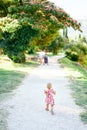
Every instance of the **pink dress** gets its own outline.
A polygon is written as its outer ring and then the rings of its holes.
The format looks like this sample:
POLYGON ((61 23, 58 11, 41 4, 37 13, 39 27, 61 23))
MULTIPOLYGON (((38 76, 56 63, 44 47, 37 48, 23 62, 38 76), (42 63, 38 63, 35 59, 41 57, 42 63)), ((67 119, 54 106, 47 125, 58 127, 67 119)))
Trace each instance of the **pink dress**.
POLYGON ((54 105, 54 103, 55 105, 53 96, 54 94, 54 90, 52 89, 47 90, 45 91, 46 97, 45 102, 48 104, 54 105))

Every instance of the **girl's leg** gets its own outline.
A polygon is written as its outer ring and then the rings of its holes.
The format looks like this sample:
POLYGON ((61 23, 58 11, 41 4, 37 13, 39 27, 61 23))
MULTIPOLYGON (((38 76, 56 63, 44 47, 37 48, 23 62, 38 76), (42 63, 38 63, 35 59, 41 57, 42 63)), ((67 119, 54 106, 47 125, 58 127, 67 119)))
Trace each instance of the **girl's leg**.
POLYGON ((53 105, 51 105, 51 111, 53 111, 53 105))
POLYGON ((54 110, 54 105, 51 105, 51 112, 52 116, 54 113, 53 108, 54 110))
POLYGON ((46 110, 49 111, 49 104, 46 104, 46 110))

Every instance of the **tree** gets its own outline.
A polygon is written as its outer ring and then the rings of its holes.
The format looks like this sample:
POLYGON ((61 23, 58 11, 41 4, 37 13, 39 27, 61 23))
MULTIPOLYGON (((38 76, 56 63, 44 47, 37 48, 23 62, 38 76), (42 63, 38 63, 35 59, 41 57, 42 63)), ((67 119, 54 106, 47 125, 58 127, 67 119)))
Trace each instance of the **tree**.
POLYGON ((48 46, 48 50, 53 52, 54 55, 58 53, 59 49, 63 49, 66 43, 67 44, 69 42, 67 38, 64 37, 63 38, 60 34, 55 40, 51 42, 52 43, 48 46))
POLYGON ((80 30, 80 24, 75 20, 70 17, 62 8, 56 7, 53 3, 43 0, 33 0, 27 1, 29 0, 13 0, 12 5, 11 3, 8 7, 7 13, 7 17, 0 19, 0 27, 2 28, 3 32, 4 39, 2 43, 3 43, 3 48, 8 56, 15 62, 25 62, 24 53, 30 45, 31 40, 32 41, 36 44, 34 45, 43 46, 47 46, 58 36, 58 32, 61 28, 68 27, 72 27, 75 29, 80 30), (17 54, 22 53, 23 57, 19 55, 17 54), (15 56, 15 51, 17 48, 16 54, 15 56), (22 48, 24 49, 21 49, 21 52, 20 52, 20 48, 22 48), (21 30, 21 33, 19 33, 18 32, 21 30), (26 31, 27 29, 27 33, 26 35, 26 31), (12 49, 14 52, 12 53, 12 49), (20 34, 22 35, 20 36, 19 34, 20 34), (16 59, 18 60, 13 60, 16 59), (24 31, 25 29, 25 33, 24 31), (36 36, 37 34, 37 38, 36 36), (22 41, 21 39, 22 37, 22 41), (15 45, 16 43, 16 47, 15 45), (12 54, 11 56, 11 52, 12 54), (36 35, 33 35, 34 34, 36 35), (16 58, 13 58, 14 57, 16 58))
POLYGON ((8 9, 7 8, 11 5, 13 0, 0 0, 0 17, 2 17, 7 16, 8 12, 8 9))
POLYGON ((25 62, 25 56, 24 54, 27 49, 29 45, 29 42, 32 40, 31 33, 33 37, 37 35, 38 31, 31 28, 31 26, 27 25, 19 26, 21 25, 15 25, 15 29, 13 31, 13 27, 11 31, 10 29, 12 28, 8 28, 9 31, 5 31, 3 34, 4 40, 3 38, 2 46, 5 53, 6 54, 7 54, 9 58, 13 60, 13 61, 17 63, 21 63, 25 62))

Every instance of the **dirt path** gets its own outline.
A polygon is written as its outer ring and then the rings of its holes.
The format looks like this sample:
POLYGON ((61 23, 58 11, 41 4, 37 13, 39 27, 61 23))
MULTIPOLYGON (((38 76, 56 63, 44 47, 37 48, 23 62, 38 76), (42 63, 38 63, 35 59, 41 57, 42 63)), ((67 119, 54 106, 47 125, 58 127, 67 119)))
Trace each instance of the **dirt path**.
POLYGON ((62 69, 58 63, 57 65, 57 59, 60 57, 53 57, 50 61, 49 65, 41 65, 37 68, 32 71, 30 75, 26 77, 21 86, 19 86, 19 88, 13 92, 14 94, 14 96, 6 102, 5 103, 5 107, 7 107, 9 112, 9 114, 7 122, 8 126, 8 130, 87 130, 87 126, 82 123, 80 119, 79 114, 81 110, 80 109, 77 105, 75 105, 74 101, 71 96, 71 91, 69 88, 69 82, 67 78, 66 77, 65 78, 66 74, 63 68, 62 69), (51 113, 46 111, 45 110, 45 105, 44 100, 45 96, 43 92, 46 86, 47 82, 52 82, 53 86, 56 91, 55 102, 56 102, 55 109, 55 115, 51 115, 51 113))

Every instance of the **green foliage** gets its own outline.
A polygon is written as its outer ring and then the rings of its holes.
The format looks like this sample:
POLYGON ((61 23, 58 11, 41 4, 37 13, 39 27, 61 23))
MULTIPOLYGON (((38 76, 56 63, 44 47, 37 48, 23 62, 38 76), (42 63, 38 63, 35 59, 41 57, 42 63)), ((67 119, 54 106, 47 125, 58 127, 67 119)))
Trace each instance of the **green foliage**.
MULTIPOLYGON (((11 62, 9 58, 5 55, 0 55, 0 61, 1 59, 0 68, 0 95, 1 93, 0 97, 0 101, 3 99, 2 94, 4 93, 5 98, 7 98, 7 93, 13 91, 19 84, 20 86, 21 81, 23 80, 25 76, 31 72, 31 70, 37 66, 38 66, 38 63, 35 61, 28 61, 27 59, 27 62, 22 64, 16 63, 11 62)), ((27 55, 28 57, 30 56, 28 55, 27 55)))
MULTIPOLYGON (((2 41, 0 46, 2 46, 6 54, 15 62, 24 62, 25 60, 24 53, 27 49, 29 43, 30 45, 31 40, 34 41, 35 41, 35 37, 37 34, 36 42, 34 42, 35 44, 35 46, 42 46, 47 47, 58 35, 58 30, 60 30, 60 29, 68 26, 72 26, 75 29, 80 30, 80 24, 76 21, 71 18, 70 17, 63 9, 59 8, 58 8, 52 3, 48 1, 40 1, 42 0, 36 1, 27 1, 26 3, 26 0, 11 0, 10 4, 7 5, 7 2, 5 6, 5 2, 4 4, 4 10, 7 9, 6 13, 7 17, 5 18, 0 19, 0 26, 3 31, 4 40, 2 41), (21 59, 19 58, 20 56, 21 58, 21 59)), ((29 45, 31 52, 32 50, 32 48, 35 48, 29 45)), ((57 44, 57 41, 54 43, 57 44)), ((57 53, 56 49, 55 50, 56 52, 54 53, 57 53)))
POLYGON ((27 26, 23 25, 25 26, 17 26, 17 30, 16 28, 14 29, 11 28, 13 27, 9 28, 8 27, 9 34, 8 32, 4 32, 3 35, 4 39, 2 43, 2 46, 4 50, 5 54, 7 54, 9 58, 13 60, 13 61, 17 63, 21 63, 25 62, 25 57, 24 53, 27 49, 30 39, 31 41, 31 36, 33 36, 37 35, 37 31, 31 28, 31 26, 27 26))
POLYGON ((3 39, 2 33, 2 29, 0 27, 0 40, 3 39))
POLYGON ((6 71, 2 69, 0 69, 0 95, 2 93, 6 93, 11 91, 17 86, 15 85, 19 85, 19 84, 24 77, 26 75, 24 73, 15 71, 11 70, 13 71, 7 71, 9 70, 6 71), (14 83, 13 84, 13 82, 14 82, 14 83), (9 88, 10 88, 10 89, 9 90, 9 88))
POLYGON ((26 17, 26 14, 28 18, 29 16, 31 20, 32 19, 34 23, 33 24, 34 28, 36 26, 44 31, 44 29, 49 29, 47 28, 52 29, 48 27, 50 27, 50 25, 53 29, 51 30, 55 29, 59 29, 62 28, 66 26, 71 26, 75 29, 79 29, 80 25, 79 23, 71 18, 70 17, 63 9, 59 8, 58 8, 53 4, 50 2, 43 2, 45 3, 37 1, 36 2, 35 4, 28 3, 26 4, 27 3, 23 1, 23 4, 14 4, 11 6, 9 6, 8 11, 12 18, 15 15, 13 14, 17 14, 19 16, 18 19, 22 17, 24 14, 26 17), (47 24, 48 21, 48 26, 47 24))
POLYGON ((87 43, 86 37, 82 36, 81 35, 80 33, 79 36, 79 40, 78 38, 79 42, 86 43, 87 43))
POLYGON ((72 61, 78 61, 79 56, 78 53, 73 51, 72 53, 71 51, 71 56, 70 56, 72 61))
POLYGON ((65 46, 65 53, 66 55, 70 60, 77 61, 82 65, 87 68, 87 61, 86 63, 87 59, 87 44, 86 43, 82 43, 78 42, 79 43, 68 44, 66 48, 65 46))
POLYGON ((83 53, 85 56, 87 53, 87 44, 83 43, 79 43, 78 45, 77 43, 77 46, 83 53))
POLYGON ((85 112, 80 114, 81 116, 82 121, 87 124, 87 111, 85 112))
POLYGON ((60 36, 60 34, 53 42, 52 41, 48 47, 48 51, 49 50, 53 52, 53 54, 57 54, 59 49, 63 49, 65 44, 67 44, 68 40, 67 42, 68 39, 65 38, 60 36))
POLYGON ((79 53, 80 51, 75 44, 70 44, 72 45, 68 45, 68 49, 66 49, 65 53, 68 58, 73 61, 78 61, 79 57, 79 53))
POLYGON ((27 49, 27 53, 30 54, 35 54, 36 53, 36 49, 37 47, 31 44, 30 43, 27 49))
POLYGON ((65 53, 70 60, 74 61, 78 61, 79 57, 78 53, 74 51, 72 51, 69 49, 67 49, 65 53))
POLYGON ((7 8, 12 4, 13 0, 0 0, 0 17, 3 17, 7 16, 8 12, 8 9, 7 8))

